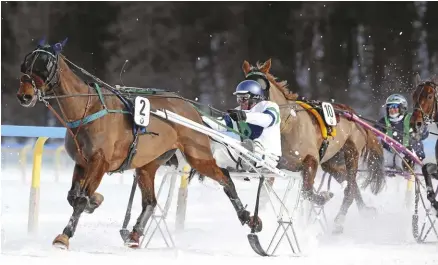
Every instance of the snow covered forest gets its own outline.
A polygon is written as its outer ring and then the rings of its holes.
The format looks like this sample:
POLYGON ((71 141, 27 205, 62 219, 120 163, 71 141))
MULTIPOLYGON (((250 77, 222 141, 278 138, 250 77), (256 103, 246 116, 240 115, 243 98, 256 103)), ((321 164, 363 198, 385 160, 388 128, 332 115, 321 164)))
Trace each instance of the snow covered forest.
POLYGON ((20 107, 15 97, 19 85, 20 65, 25 55, 35 47, 38 40, 45 36, 52 43, 69 38, 64 54, 76 64, 112 84, 120 84, 120 73, 125 61, 129 60, 124 68, 122 79, 125 85, 162 88, 178 92, 183 96, 222 109, 233 108, 237 104, 231 93, 244 76, 241 67, 244 59, 252 64, 272 58, 272 73, 282 80, 287 80, 291 89, 303 96, 323 100, 333 99, 338 102, 349 104, 365 116, 377 118, 386 97, 391 93, 400 92, 410 98, 408 90, 412 85, 416 71, 425 79, 438 72, 438 21, 435 15, 438 11, 438 2, 123 2, 2 2, 2 62, 1 70, 2 78, 2 124, 31 125, 60 125, 43 105, 30 110, 20 107))

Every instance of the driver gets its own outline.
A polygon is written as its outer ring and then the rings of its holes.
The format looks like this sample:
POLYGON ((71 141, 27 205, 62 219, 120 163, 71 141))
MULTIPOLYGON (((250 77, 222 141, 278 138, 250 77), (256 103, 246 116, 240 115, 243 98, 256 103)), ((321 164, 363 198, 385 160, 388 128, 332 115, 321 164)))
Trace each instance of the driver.
MULTIPOLYGON (((214 129, 220 131, 231 131, 219 125, 215 122, 219 122, 227 127, 243 133, 243 129, 239 128, 242 121, 246 123, 251 131, 248 137, 252 141, 252 145, 255 151, 259 151, 264 150, 270 153, 275 157, 275 161, 269 161, 272 165, 276 166, 280 157, 282 154, 281 147, 280 124, 280 113, 279 106, 275 103, 266 99, 264 91, 261 85, 257 82, 253 80, 244 80, 238 84, 234 93, 239 105, 235 109, 229 110, 227 114, 214 122, 209 118, 204 116, 203 120, 214 129)), ((259 165, 254 166, 259 167, 259 165)))
MULTIPOLYGON (((415 153, 422 161, 425 157, 424 147, 422 141, 428 137, 429 133, 427 126, 424 129, 419 135, 418 139, 417 139, 411 135, 411 130, 409 126, 409 121, 412 114, 407 111, 408 105, 406 98, 399 94, 393 94, 388 97, 386 101, 386 112, 385 116, 381 118, 375 127, 403 145, 415 153)), ((408 171, 406 166, 388 144, 382 141, 385 153, 385 166, 392 168, 398 168, 408 171)), ((415 166, 414 161, 409 157, 405 155, 405 159, 412 168, 415 166)))

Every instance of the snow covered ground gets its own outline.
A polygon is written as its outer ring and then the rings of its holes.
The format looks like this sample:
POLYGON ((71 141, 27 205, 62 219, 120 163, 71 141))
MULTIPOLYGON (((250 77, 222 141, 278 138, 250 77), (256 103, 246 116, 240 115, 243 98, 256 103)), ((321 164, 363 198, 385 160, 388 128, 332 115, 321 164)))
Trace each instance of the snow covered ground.
MULTIPOLYGON (((106 175, 98 191, 105 196, 105 202, 92 214, 83 214, 74 237, 70 241, 70 251, 64 251, 53 248, 51 244, 55 236, 61 232, 67 223, 72 210, 65 198, 70 187, 72 166, 65 167, 60 177, 59 182, 55 182, 54 169, 50 167, 43 168, 41 182, 41 201, 38 233, 34 235, 27 235, 28 204, 31 170, 28 168, 26 183, 21 182, 21 171, 15 166, 2 167, 1 186, 1 264, 56 264, 96 264, 96 262, 107 262, 145 264, 221 263, 282 264, 356 264, 360 265, 395 264, 438 264, 438 243, 433 243, 418 245, 411 236, 411 211, 406 208, 405 203, 406 180, 399 178, 388 179, 388 184, 385 190, 376 197, 368 191, 364 191, 363 196, 366 203, 377 208, 379 214, 372 218, 363 218, 353 203, 346 220, 344 233, 340 235, 330 233, 334 218, 341 204, 343 193, 340 185, 332 182, 332 190, 336 195, 325 207, 329 225, 329 232, 321 235, 317 226, 312 226, 306 230, 302 228, 297 229, 302 235, 303 256, 297 257, 281 251, 277 257, 263 258, 254 253, 248 243, 246 236, 250 229, 240 225, 232 206, 219 185, 209 180, 201 184, 196 178, 189 187, 187 214, 184 231, 175 232, 176 197, 179 185, 179 179, 175 189, 173 202, 168 214, 167 223, 177 246, 173 249, 166 248, 158 233, 153 238, 148 249, 133 250, 123 246, 119 233, 125 213, 131 185, 131 171, 110 176, 106 175)), ((235 180, 236 186, 243 203, 252 211, 257 183, 235 180)), ((275 228, 274 216, 265 210, 260 213, 264 223, 264 229, 268 231, 275 228)), ((137 189, 129 229, 131 229, 141 209, 140 195, 137 189)), ((160 184, 163 174, 159 175, 156 187, 160 184)), ((275 185, 284 185, 284 180, 278 180, 275 185)), ((165 197, 161 196, 158 200, 162 203, 165 197)), ((429 238, 436 242, 438 238, 429 238)), ((263 241, 264 247, 269 242, 263 241)))

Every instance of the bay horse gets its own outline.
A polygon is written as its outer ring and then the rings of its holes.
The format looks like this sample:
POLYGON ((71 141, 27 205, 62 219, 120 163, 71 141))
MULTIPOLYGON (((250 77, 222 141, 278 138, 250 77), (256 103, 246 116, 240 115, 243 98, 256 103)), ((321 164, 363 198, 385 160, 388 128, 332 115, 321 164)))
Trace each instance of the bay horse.
MULTIPOLYGON (((172 157, 178 148, 192 168, 219 183, 232 204, 242 225, 246 224, 257 231, 261 230, 261 220, 254 221, 242 203, 227 169, 219 168, 212 155, 209 137, 196 131, 161 118, 151 115, 149 124, 146 129, 146 133, 138 133, 140 130, 133 130, 132 105, 124 95, 136 95, 136 90, 125 93, 121 90, 113 88, 72 63, 61 52, 67 41, 50 45, 41 40, 35 49, 26 56, 21 66, 20 84, 16 97, 23 107, 32 108, 38 100, 43 102, 60 120, 67 129, 65 140, 65 148, 68 154, 75 162, 71 187, 66 198, 74 210, 63 232, 54 238, 53 245, 65 249, 69 249, 69 241, 73 236, 82 213, 91 213, 99 207, 105 198, 96 192, 105 174, 120 170, 134 169, 142 196, 142 210, 129 236, 125 241, 125 245, 138 248, 140 238, 143 234, 145 226, 157 203, 154 188, 154 180, 157 169, 172 157), (96 82, 91 84, 87 83, 74 73, 72 69, 81 71, 96 82), (55 98, 62 115, 57 113, 47 100, 55 98)), ((202 124, 201 116, 189 102, 174 93, 154 91, 147 96, 153 109, 166 109, 202 124)))
MULTIPOLYGON (((424 127, 433 122, 438 127, 438 83, 438 76, 434 75, 433 77, 428 80, 422 80, 418 72, 415 77, 414 85, 412 89, 413 111, 410 121, 409 127, 413 129, 414 136, 423 131, 424 127)), ((438 164, 438 138, 435 147, 435 157, 438 164)))
MULTIPOLYGON (((428 126, 428 124, 433 122, 438 128, 438 77, 436 74, 428 80, 422 80, 417 72, 415 79, 412 96, 414 108, 410 121, 410 127, 413 128, 414 137, 420 132, 424 131, 424 126, 428 126)), ((422 171, 425 182, 427 193, 427 198, 430 202, 433 208, 438 212, 438 202, 436 199, 437 195, 435 194, 432 179, 438 180, 438 171, 437 167, 438 161, 438 138, 435 145, 435 154, 436 164, 432 163, 425 163, 422 167, 422 171)))
MULTIPOLYGON (((313 189, 314 181, 319 165, 327 172, 334 176, 340 183, 344 178, 347 182, 347 186, 344 191, 344 197, 342 205, 335 219, 335 233, 342 232, 346 214, 354 199, 356 199, 358 208, 367 213, 376 211, 375 209, 364 204, 356 179, 360 155, 366 160, 368 168, 368 174, 364 184, 364 189, 370 184, 372 192, 376 195, 381 191, 385 184, 385 177, 383 165, 383 147, 374 133, 341 115, 336 126, 336 136, 329 140, 329 144, 324 155, 320 158, 319 151, 323 140, 320 126, 314 116, 296 102, 298 95, 290 91, 285 80, 280 82, 270 73, 271 61, 270 59, 262 64, 258 63, 253 67, 245 60, 242 66, 243 71, 247 79, 257 80, 269 93, 269 99, 280 106, 282 150, 282 156, 278 168, 294 171, 301 171, 303 179, 303 196, 316 204, 324 204, 329 198, 324 194, 316 194, 313 189), (343 159, 345 166, 338 162, 343 159)), ((352 108, 342 104, 333 104, 335 110, 354 112, 352 108)))

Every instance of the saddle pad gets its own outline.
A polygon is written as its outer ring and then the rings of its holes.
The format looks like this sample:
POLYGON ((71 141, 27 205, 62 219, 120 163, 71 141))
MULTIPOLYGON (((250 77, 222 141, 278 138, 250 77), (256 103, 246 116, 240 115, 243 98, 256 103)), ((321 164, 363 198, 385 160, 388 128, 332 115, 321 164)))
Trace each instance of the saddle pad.
POLYGON ((315 108, 315 107, 305 102, 300 101, 296 101, 299 105, 314 115, 314 116, 318 122, 319 126, 320 126, 323 139, 327 139, 329 137, 327 136, 335 137, 336 135, 336 128, 334 127, 327 126, 327 125, 321 115, 315 108), (329 130, 331 131, 329 134, 329 130))

